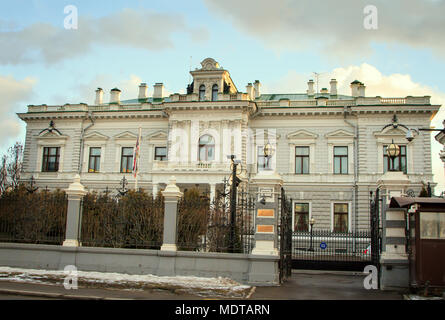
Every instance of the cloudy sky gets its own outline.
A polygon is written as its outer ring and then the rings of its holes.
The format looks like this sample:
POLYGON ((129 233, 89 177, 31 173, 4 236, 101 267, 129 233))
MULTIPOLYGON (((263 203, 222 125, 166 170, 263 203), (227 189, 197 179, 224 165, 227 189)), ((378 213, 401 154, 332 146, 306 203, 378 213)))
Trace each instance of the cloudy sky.
MULTIPOLYGON (((328 87, 329 78, 338 78, 340 93, 350 94, 349 83, 356 78, 367 84, 367 94, 388 97, 430 95, 434 104, 445 104, 445 42, 443 36, 445 29, 445 0, 375 0, 371 1, 273 0, 197 0, 179 1, 144 0, 110 1, 18 0, 12 1, 0 0, 0 107, 4 115, 0 118, 0 153, 17 140, 23 141, 25 128, 14 113, 26 111, 27 104, 94 103, 94 89, 104 87, 106 100, 111 87, 121 88, 123 99, 136 97, 139 82, 155 83, 164 82, 167 92, 184 92, 189 79, 188 69, 197 67, 205 57, 213 57, 225 68, 230 70, 232 77, 241 91, 248 82, 260 79, 266 92, 305 92, 307 79, 313 78, 313 72, 320 72, 320 87, 328 87), (64 29, 64 7, 73 4, 78 10, 78 29, 64 29), (370 3, 378 9, 377 29, 368 30, 364 26, 364 8, 370 3)), ((438 155, 441 146, 433 140, 433 165, 437 192, 445 189, 444 169, 438 155)), ((445 112, 443 107, 431 123, 437 128, 442 128, 445 112)))

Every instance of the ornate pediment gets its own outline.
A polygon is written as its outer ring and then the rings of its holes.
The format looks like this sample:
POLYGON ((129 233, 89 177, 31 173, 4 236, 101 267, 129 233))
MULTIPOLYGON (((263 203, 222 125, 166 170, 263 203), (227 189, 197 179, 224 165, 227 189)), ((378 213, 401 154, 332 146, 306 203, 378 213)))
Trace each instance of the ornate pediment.
POLYGON ((329 139, 330 138, 353 138, 354 136, 354 134, 348 131, 341 129, 334 131, 326 134, 325 137, 329 139))
POLYGON ((126 131, 114 136, 114 139, 117 140, 126 140, 137 139, 137 135, 129 131, 126 131))
POLYGON ((102 140, 104 141, 109 139, 109 137, 100 133, 96 131, 94 131, 89 133, 83 138, 86 140, 102 140))
POLYGON ((303 130, 298 130, 294 132, 288 134, 287 137, 289 140, 300 139, 315 139, 319 136, 318 135, 302 129, 303 130))
POLYGON ((210 58, 205 58, 201 63, 202 69, 200 70, 219 70, 220 68, 219 64, 214 59, 210 58))
POLYGON ((163 142, 167 141, 168 137, 168 134, 163 130, 158 130, 146 136, 149 142, 163 142))

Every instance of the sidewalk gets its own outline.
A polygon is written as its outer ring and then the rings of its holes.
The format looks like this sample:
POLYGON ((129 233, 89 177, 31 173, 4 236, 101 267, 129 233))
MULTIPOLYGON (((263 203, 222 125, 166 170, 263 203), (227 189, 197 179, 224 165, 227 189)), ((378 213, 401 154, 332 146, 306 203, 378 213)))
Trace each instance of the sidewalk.
MULTIPOLYGON (((281 286, 267 287, 253 287, 249 295, 244 299, 259 300, 399 300, 403 299, 402 294, 397 292, 364 289, 363 284, 364 275, 360 273, 320 271, 294 271, 291 278, 281 286)), ((173 288, 169 289, 147 288, 132 289, 131 286, 116 288, 104 287, 99 284, 87 287, 80 285, 77 290, 67 290, 60 284, 25 283, 2 280, 0 284, 0 295, 11 295, 16 294, 18 300, 22 297, 37 297, 59 299, 119 300, 123 299, 164 300, 194 300, 217 299, 231 299, 244 300, 237 297, 224 297, 208 294, 204 295, 191 291, 187 292, 173 288)))

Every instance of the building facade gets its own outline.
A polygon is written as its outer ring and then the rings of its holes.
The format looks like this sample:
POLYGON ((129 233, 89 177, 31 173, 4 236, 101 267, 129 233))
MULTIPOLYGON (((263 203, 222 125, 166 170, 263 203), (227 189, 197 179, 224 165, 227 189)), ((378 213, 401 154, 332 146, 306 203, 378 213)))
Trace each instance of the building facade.
POLYGON ((364 84, 358 81, 351 82, 351 95, 337 94, 337 80, 331 79, 330 90, 323 88, 319 93, 314 91, 314 82, 310 79, 306 93, 297 94, 263 93, 258 80, 247 85, 244 92, 239 91, 226 70, 222 69, 215 60, 208 58, 201 62, 202 67, 191 72, 194 81, 187 86, 187 93, 164 96, 162 83, 155 83, 153 97, 147 97, 147 84, 141 83, 137 99, 121 101, 119 88, 111 89, 109 102, 103 102, 103 90, 98 87, 94 104, 36 105, 30 105, 27 112, 17 115, 27 123, 22 180, 34 178, 38 186, 52 188, 67 188, 76 174, 80 174, 83 185, 92 191, 115 190, 124 176, 132 189, 137 181, 133 173, 134 149, 140 132, 140 156, 138 160, 137 186, 155 194, 164 187, 173 174, 182 189, 196 186, 214 196, 222 190, 223 180, 231 174, 229 155, 234 154, 240 162, 239 174, 244 188, 255 193, 255 177, 262 171, 275 171, 281 176, 285 190, 293 202, 293 227, 297 230, 308 229, 308 219, 315 218, 317 227, 339 232, 361 229, 369 226, 369 206, 370 192, 375 190, 381 177, 387 170, 394 169, 402 172, 410 182, 408 187, 401 191, 419 193, 422 187, 433 180, 431 160, 431 137, 429 132, 421 132, 409 141, 405 138, 408 128, 427 127, 440 106, 430 104, 430 96, 396 98, 366 97, 364 84), (386 155, 385 148, 393 141, 400 146, 400 155, 392 163, 386 155), (268 143, 274 147, 271 158, 264 157, 263 147, 268 143))

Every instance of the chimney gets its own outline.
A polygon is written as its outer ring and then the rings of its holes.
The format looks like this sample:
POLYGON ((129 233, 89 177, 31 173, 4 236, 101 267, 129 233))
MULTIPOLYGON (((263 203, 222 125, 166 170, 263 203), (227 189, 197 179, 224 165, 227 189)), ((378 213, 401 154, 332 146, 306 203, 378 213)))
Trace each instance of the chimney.
POLYGON ((96 93, 95 105, 99 105, 103 104, 103 89, 101 88, 97 88, 96 93))
POLYGON ((159 98, 163 98, 164 92, 164 87, 163 83, 156 83, 154 86, 153 98, 155 99, 159 98))
POLYGON ((255 80, 254 84, 254 88, 255 98, 257 98, 261 96, 261 84, 259 80, 255 80))
POLYGON ((138 99, 145 99, 149 96, 147 94, 148 88, 146 83, 141 83, 139 86, 139 92, 138 99))
POLYGON ((253 83, 248 83, 248 85, 246 87, 246 91, 249 96, 250 99, 253 100, 255 99, 255 90, 252 84, 253 83))
POLYGON ((314 87, 314 82, 311 78, 308 82, 308 88, 307 93, 309 96, 313 96, 315 94, 314 87))
POLYGON ((366 87, 362 82, 358 89, 359 98, 360 97, 365 97, 365 89, 366 87))
POLYGON ((121 90, 120 90, 117 88, 112 88, 110 92, 110 103, 115 103, 119 104, 120 102, 120 98, 121 90))
POLYGON ((330 84, 330 95, 334 96, 337 95, 337 80, 335 79, 331 79, 330 84))
POLYGON ((358 97, 359 95, 359 88, 362 83, 360 81, 356 80, 355 80, 350 84, 351 90, 351 95, 354 97, 358 97))

